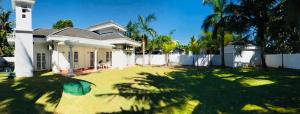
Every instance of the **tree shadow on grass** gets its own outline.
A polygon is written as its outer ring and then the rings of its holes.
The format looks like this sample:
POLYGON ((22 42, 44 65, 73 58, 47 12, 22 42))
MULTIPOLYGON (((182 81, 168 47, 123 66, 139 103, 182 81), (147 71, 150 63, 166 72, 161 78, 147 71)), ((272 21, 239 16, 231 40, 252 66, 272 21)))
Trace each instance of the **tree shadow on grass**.
POLYGON ((63 85, 64 83, 81 81, 80 80, 72 78, 61 76, 57 74, 48 73, 50 74, 48 74, 44 72, 37 72, 34 77, 30 78, 10 79, 4 79, 4 77, 0 79, 0 113, 18 114, 25 113, 31 114, 44 113, 52 113, 54 112, 49 112, 45 110, 45 104, 38 104, 37 102, 41 97, 45 97, 46 103, 51 105, 55 107, 58 105, 62 96, 63 90, 63 85))
POLYGON ((275 69, 263 72, 252 69, 246 71, 239 69, 225 69, 227 70, 202 68, 196 69, 188 69, 184 68, 179 70, 176 67, 177 70, 164 75, 154 74, 146 72, 139 73, 140 77, 131 78, 135 81, 131 83, 123 83, 115 84, 114 88, 118 89, 119 93, 105 94, 95 95, 99 97, 116 96, 120 96, 128 99, 134 99, 135 104, 128 109, 121 107, 119 112, 105 112, 108 113, 131 113, 129 114, 138 113, 186 113, 201 114, 232 113, 236 114, 245 113, 299 113, 300 101, 300 77, 299 72, 287 71, 289 72, 281 71, 275 69), (150 105, 147 109, 140 105, 142 104, 146 104, 150 105), (190 101, 199 101, 194 103, 190 101), (263 83, 265 82, 273 82, 271 83, 263 83))

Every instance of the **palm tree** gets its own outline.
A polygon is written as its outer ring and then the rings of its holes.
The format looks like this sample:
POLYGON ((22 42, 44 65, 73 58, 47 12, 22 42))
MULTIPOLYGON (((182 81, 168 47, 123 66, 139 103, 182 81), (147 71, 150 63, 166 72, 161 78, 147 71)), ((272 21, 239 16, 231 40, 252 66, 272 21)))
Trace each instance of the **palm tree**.
POLYGON ((151 56, 153 51, 158 48, 158 43, 157 39, 153 39, 149 41, 147 45, 148 57, 149 55, 148 59, 149 57, 148 62, 148 63, 151 67, 151 56))
POLYGON ((0 21, 0 56, 4 56, 2 55, 7 54, 11 55, 12 53, 11 51, 7 52, 5 51, 9 50, 10 47, 7 41, 7 38, 8 34, 12 32, 12 27, 11 29, 12 22, 9 21, 9 16, 10 18, 11 12, 9 11, 5 11, 2 9, 1 8, 0 21))
POLYGON ((200 50, 199 41, 196 41, 198 40, 194 37, 196 36, 192 36, 190 41, 188 45, 191 52, 192 52, 193 56, 193 64, 195 67, 195 55, 196 55, 200 54, 200 50))
POLYGON ((232 14, 228 16, 228 19, 233 27, 230 27, 235 29, 235 31, 243 32, 256 31, 256 41, 260 47, 261 55, 260 53, 262 67, 267 69, 267 66, 265 60, 266 33, 267 31, 268 25, 267 25, 269 21, 271 16, 270 15, 272 10, 276 4, 277 4, 278 0, 241 0, 239 5, 231 4, 227 7, 231 13, 232 14))
MULTIPOLYGON (((148 16, 144 18, 143 16, 139 16, 138 19, 138 25, 141 35, 142 46, 143 60, 143 66, 145 63, 145 44, 148 44, 145 42, 145 38, 146 38, 150 36, 152 37, 152 39, 156 37, 156 35, 157 35, 155 30, 149 26, 150 23, 156 20, 156 16, 153 14, 152 14, 148 15, 148 16)), ((151 61, 150 59, 149 61, 151 61)))
POLYGON ((225 13, 226 5, 226 0, 203 0, 204 4, 205 4, 209 5, 213 7, 213 13, 207 17, 204 21, 203 25, 201 26, 203 27, 205 32, 206 32, 210 29, 212 29, 212 35, 214 39, 216 39, 218 38, 218 34, 220 34, 220 38, 219 40, 221 51, 220 49, 221 59, 221 66, 224 67, 225 67, 224 47, 224 39, 225 21, 225 13))
POLYGON ((127 31, 126 31, 125 35, 130 38, 136 41, 141 41, 140 33, 138 29, 138 23, 135 23, 131 21, 130 20, 126 26, 127 31))

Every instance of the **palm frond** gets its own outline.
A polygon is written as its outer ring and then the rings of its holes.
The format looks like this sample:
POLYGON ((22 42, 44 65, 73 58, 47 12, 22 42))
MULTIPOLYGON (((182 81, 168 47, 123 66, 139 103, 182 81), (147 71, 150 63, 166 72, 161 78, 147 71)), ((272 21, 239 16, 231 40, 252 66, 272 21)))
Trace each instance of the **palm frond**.
POLYGON ((205 19, 202 25, 202 28, 205 30, 203 31, 208 31, 210 28, 214 26, 214 24, 218 22, 218 15, 216 14, 212 14, 207 17, 205 19))

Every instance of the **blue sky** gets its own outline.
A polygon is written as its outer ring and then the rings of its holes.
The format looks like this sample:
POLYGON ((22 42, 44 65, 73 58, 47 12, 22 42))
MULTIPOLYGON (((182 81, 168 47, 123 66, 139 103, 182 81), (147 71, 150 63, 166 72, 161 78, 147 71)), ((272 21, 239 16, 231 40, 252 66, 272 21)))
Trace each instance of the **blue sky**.
MULTIPOLYGON (((176 31, 173 36, 173 38, 184 44, 187 43, 191 36, 194 35, 199 36, 201 32, 201 26, 204 18, 211 13, 211 7, 202 5, 202 0, 37 0, 33 10, 33 28, 51 28, 53 23, 61 19, 70 19, 73 21, 75 28, 85 28, 108 20, 112 20, 124 26, 128 23, 129 20, 136 20, 138 15, 146 16, 149 14, 154 13, 157 17, 157 21, 150 25, 160 34, 168 34, 170 31, 175 29, 176 31)), ((11 0, 2 0, 2 7, 7 10, 12 10, 11 5, 11 0)), ((14 14, 12 18, 14 18, 14 14)))

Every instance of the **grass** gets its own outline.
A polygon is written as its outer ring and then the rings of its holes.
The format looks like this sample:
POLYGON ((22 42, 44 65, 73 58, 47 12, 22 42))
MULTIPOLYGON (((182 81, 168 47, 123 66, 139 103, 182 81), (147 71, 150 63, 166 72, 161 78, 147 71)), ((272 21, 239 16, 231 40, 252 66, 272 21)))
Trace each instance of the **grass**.
POLYGON ((290 70, 284 71, 276 69, 272 69, 268 71, 263 71, 255 69, 229 69, 207 68, 176 68, 154 67, 134 67, 123 70, 113 70, 96 73, 70 78, 52 74, 53 73, 37 73, 34 78, 19 78, 12 80, 0 76, 0 113, 58 113, 75 114, 83 113, 87 114, 94 113, 126 113, 130 114, 135 113, 145 113, 188 114, 223 114, 227 113, 231 114, 250 113, 300 113, 300 72, 295 70, 290 70), (84 80, 93 84, 91 92, 84 96, 74 96, 63 93, 62 87, 63 83, 84 80))
POLYGON ((8 76, 6 75, 8 74, 4 72, 0 72, 0 77, 8 76))

